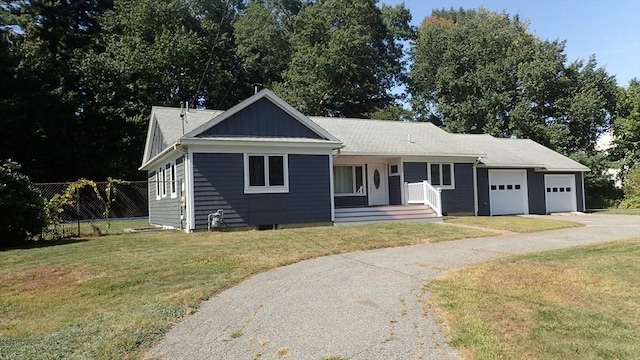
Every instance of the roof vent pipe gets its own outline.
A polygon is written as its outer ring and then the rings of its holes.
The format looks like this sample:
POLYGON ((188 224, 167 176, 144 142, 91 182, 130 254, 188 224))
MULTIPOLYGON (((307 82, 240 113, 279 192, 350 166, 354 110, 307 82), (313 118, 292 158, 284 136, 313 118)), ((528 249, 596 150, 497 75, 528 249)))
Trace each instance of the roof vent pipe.
POLYGON ((407 139, 408 143, 413 143, 413 142, 411 138, 411 134, 407 134, 407 139))

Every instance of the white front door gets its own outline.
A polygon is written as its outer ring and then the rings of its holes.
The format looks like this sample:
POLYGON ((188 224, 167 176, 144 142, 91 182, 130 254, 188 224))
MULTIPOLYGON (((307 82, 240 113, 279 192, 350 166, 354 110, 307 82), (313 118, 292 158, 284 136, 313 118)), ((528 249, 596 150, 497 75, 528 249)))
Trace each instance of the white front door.
POLYGON ((527 185, 526 174, 526 170, 489 170, 490 204, 491 215, 528 214, 528 209, 527 185))
POLYGON ((388 180, 386 172, 386 164, 367 164, 368 172, 368 192, 369 204, 370 206, 381 205, 388 205, 388 180))
POLYGON ((560 212, 569 212, 576 211, 577 207, 575 183, 575 175, 565 175, 545 174, 545 183, 546 209, 547 213, 560 212))

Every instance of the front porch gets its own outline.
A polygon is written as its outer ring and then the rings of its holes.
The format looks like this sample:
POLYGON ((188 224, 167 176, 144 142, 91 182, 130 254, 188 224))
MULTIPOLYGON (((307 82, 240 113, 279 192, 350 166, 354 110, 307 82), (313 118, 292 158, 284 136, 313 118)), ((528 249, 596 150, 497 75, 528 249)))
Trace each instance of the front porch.
POLYGON ((389 222, 408 221, 425 222, 442 221, 442 217, 437 215, 435 211, 430 206, 414 204, 406 205, 390 205, 380 206, 358 207, 335 208, 335 225, 346 225, 375 222, 389 222))
POLYGON ((426 163, 424 163, 425 171, 418 182, 408 183, 404 181, 403 159, 399 157, 392 158, 365 156, 343 156, 335 159, 333 166, 333 183, 334 194, 335 224, 348 224, 368 222, 393 221, 432 221, 441 219, 442 211, 441 190, 433 187, 426 179, 426 163))

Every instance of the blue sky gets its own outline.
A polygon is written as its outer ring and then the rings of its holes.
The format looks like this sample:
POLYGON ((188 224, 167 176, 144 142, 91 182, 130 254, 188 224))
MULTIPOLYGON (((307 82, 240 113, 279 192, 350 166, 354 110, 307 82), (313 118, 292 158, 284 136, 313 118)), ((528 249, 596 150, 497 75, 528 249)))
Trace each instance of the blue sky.
POLYGON ((640 0, 611 0, 607 1, 583 0, 557 0, 553 1, 543 0, 452 0, 448 1, 436 0, 381 0, 384 4, 393 5, 403 2, 413 15, 412 25, 419 26, 423 19, 431 14, 432 9, 453 8, 475 9, 483 6, 487 9, 498 12, 506 11, 510 15, 519 14, 521 20, 529 19, 529 30, 540 38, 552 40, 566 40, 565 52, 569 62, 579 59, 587 60, 594 53, 599 66, 605 67, 608 73, 615 76, 619 85, 626 87, 633 77, 640 79, 640 0))

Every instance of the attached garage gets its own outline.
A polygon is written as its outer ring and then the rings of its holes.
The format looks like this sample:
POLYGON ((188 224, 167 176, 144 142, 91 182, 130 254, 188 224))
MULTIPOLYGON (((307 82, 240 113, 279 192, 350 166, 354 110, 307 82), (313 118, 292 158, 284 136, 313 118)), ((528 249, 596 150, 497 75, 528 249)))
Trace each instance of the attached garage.
POLYGON ((527 177, 527 170, 489 170, 488 174, 489 180, 489 198, 491 215, 528 214, 527 177))
POLYGON ((562 212, 570 212, 577 211, 576 186, 576 179, 574 175, 558 174, 545 174, 545 195, 546 209, 547 213, 562 212))

